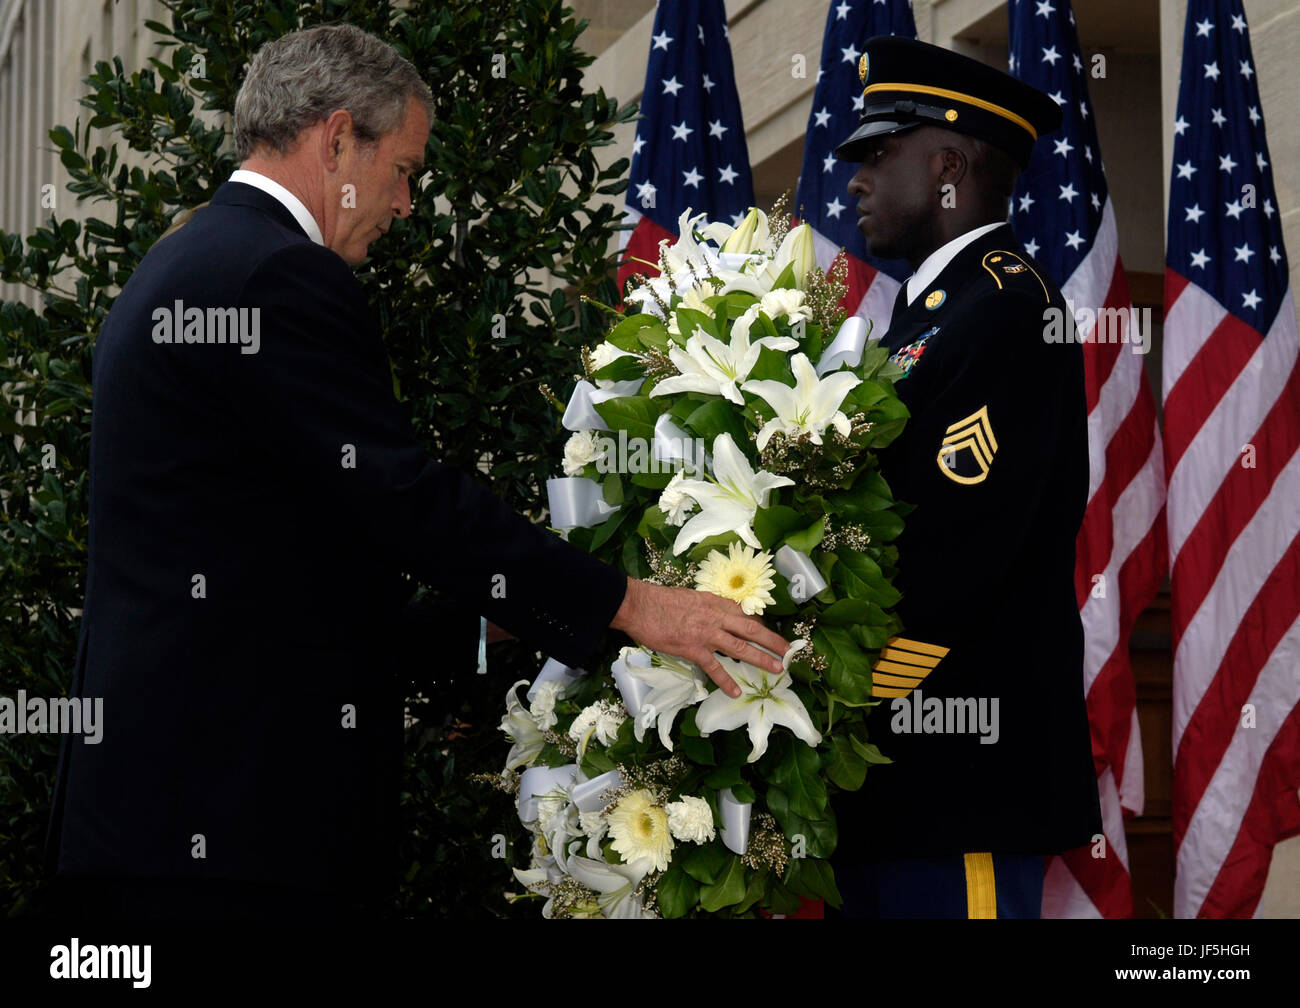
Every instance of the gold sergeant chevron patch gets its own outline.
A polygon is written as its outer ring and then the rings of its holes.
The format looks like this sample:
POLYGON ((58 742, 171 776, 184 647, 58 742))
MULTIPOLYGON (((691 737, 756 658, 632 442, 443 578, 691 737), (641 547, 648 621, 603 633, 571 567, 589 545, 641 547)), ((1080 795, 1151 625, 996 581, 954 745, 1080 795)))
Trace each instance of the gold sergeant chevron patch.
POLYGON ((956 422, 948 427, 936 458, 940 470, 947 477, 955 482, 968 485, 980 483, 987 477, 991 463, 998 448, 985 405, 974 413, 956 422))
POLYGON ((949 648, 896 636, 889 639, 873 669, 873 681, 872 696, 886 698, 904 697, 918 686, 948 652, 949 648))

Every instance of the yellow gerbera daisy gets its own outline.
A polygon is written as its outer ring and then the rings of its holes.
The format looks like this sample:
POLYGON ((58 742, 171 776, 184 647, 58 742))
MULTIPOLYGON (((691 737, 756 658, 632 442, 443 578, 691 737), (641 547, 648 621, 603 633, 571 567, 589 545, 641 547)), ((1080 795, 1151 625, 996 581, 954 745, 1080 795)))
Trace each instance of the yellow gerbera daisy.
POLYGON ((662 871, 667 869, 673 846, 666 810, 655 803, 649 791, 641 789, 624 796, 607 814, 612 847, 628 864, 643 858, 651 862, 651 870, 662 871))
POLYGON ((700 565, 696 580, 696 588, 736 601, 747 615, 761 614, 766 606, 775 602, 770 592, 774 587, 771 554, 766 552, 757 553, 752 547, 734 541, 730 546, 728 555, 714 549, 700 565))

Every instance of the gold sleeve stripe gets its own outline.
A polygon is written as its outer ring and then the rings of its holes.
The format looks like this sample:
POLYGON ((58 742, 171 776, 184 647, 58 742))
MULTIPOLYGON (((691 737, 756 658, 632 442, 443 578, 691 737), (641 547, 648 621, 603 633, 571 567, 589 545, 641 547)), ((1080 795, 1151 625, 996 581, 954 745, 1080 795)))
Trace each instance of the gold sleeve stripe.
POLYGON ((988 415, 987 403, 977 411, 955 422, 947 427, 945 432, 947 436, 943 439, 945 444, 968 432, 967 427, 973 427, 982 432, 987 439, 986 447, 991 447, 990 457, 996 452, 998 447, 988 415))
POLYGON ((911 692, 914 687, 909 687, 903 688, 877 685, 873 685, 871 694, 873 697, 896 698, 906 697, 911 692))
POLYGON ((873 675, 873 682, 878 685, 914 688, 920 684, 921 680, 906 676, 900 676, 886 673, 876 672, 873 675))
POLYGON ((982 456, 986 462, 992 462, 996 448, 991 448, 982 428, 978 426, 973 426, 953 434, 947 435, 943 440, 942 444, 950 446, 954 454, 966 446, 970 446, 977 454, 982 456))
POLYGON ((922 655, 927 655, 942 658, 949 652, 949 648, 897 636, 886 641, 886 647, 916 652, 922 655))
MULTIPOLYGON (((880 661, 874 666, 873 673, 887 673, 896 678, 905 679, 913 683, 918 683, 929 674, 929 670, 923 670, 913 667, 885 661, 880 661)), ((899 681, 899 685, 904 684, 899 681)))
POLYGON ((887 646, 881 653, 881 659, 916 666, 918 672, 934 668, 938 663, 940 659, 936 657, 924 656, 887 646))
POLYGON ((994 867, 991 853, 965 853, 964 858, 968 906, 968 919, 997 919, 996 893, 994 867))

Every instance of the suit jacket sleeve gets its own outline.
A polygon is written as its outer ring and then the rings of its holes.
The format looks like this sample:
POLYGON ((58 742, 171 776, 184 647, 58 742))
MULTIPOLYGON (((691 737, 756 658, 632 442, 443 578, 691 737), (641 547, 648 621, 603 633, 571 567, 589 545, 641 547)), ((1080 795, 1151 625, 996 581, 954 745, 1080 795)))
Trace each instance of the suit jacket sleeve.
POLYGON ((876 667, 874 696, 906 696, 914 670, 902 665, 934 666, 951 649, 981 638, 993 609, 1017 602, 997 597, 1008 568, 1033 540, 1052 539, 1040 547, 1064 550, 1060 562, 1072 568, 1073 545, 1084 501, 1048 499, 1061 485, 1052 483, 1063 464, 1070 467, 1080 492, 1086 485, 1086 437, 1080 422, 1084 414, 1081 348, 1075 343, 1049 343, 1044 340, 1043 298, 1016 291, 993 291, 948 324, 945 356, 931 395, 913 407, 899 496, 917 506, 905 519, 905 533, 899 544, 899 586, 904 595, 897 608, 906 636, 894 639, 876 667), (1056 530, 1049 538, 1042 535, 1046 526, 1056 530))
POLYGON ((522 517, 468 476, 430 458, 415 436, 407 413, 394 398, 390 367, 376 321, 351 270, 334 252, 311 243, 298 243, 271 253, 249 273, 241 302, 260 309, 260 345, 256 354, 240 355, 230 366, 267 450, 275 453, 337 519, 338 535, 356 537, 381 560, 413 576, 566 664, 578 666, 590 657, 624 599, 627 577, 522 517))

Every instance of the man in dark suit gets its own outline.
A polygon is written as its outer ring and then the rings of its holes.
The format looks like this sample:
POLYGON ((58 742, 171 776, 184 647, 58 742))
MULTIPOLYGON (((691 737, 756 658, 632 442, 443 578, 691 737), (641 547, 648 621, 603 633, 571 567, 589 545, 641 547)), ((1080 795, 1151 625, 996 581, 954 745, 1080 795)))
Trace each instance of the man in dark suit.
POLYGON ((716 650, 779 670, 780 663, 748 642, 782 653, 786 642, 722 598, 633 581, 525 520, 475 482, 427 457, 392 391, 390 366, 377 323, 351 271, 395 218, 410 213, 409 179, 422 162, 431 119, 432 97, 414 69, 386 44, 350 26, 297 32, 265 46, 253 60, 236 106, 235 133, 243 167, 186 225, 151 248, 117 299, 96 344, 91 452, 90 557, 74 694, 103 698, 105 727, 99 745, 64 744, 48 848, 65 905, 134 916, 311 915, 375 910, 393 884, 402 696, 394 668, 409 625, 407 572, 457 604, 426 614, 422 655, 431 669, 461 670, 476 661, 481 617, 572 666, 586 662, 610 626, 649 646, 697 661, 730 693, 739 693, 714 656, 716 650))
POLYGON ((898 543, 903 635, 890 641, 873 671, 873 694, 882 701, 869 718, 872 737, 894 763, 873 768, 862 791, 842 796, 836 868, 848 917, 1038 917, 1045 855, 1087 844, 1101 828, 1083 690, 1083 636, 1074 586, 1074 544, 1086 505, 1088 462, 1082 352, 1078 344, 1045 339, 1048 317, 1071 318, 1059 289, 1019 245, 1006 221, 1013 183, 1038 136, 1059 128, 1061 114, 1051 98, 982 63, 925 43, 882 36, 867 42, 861 67, 865 107, 859 128, 835 153, 863 165, 849 186, 872 255, 909 260, 916 272, 900 291, 884 342, 905 372, 896 389, 912 415, 902 434, 881 456, 882 471, 898 499, 914 504, 898 543))

